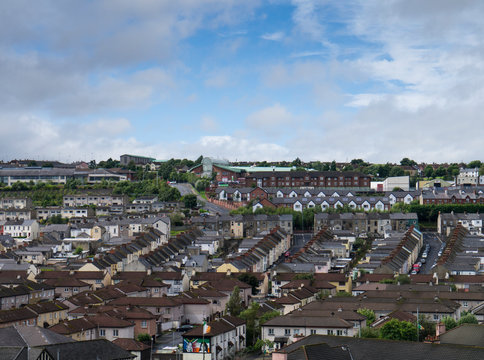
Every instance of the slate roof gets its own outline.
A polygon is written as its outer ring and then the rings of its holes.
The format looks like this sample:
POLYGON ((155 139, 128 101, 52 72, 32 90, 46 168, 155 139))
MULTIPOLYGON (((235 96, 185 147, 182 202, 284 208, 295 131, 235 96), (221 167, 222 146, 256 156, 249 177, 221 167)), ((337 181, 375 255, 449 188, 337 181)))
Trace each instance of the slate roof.
MULTIPOLYGON (((34 326, 23 326, 17 325, 4 328, 0 328, 0 347, 7 346, 36 346, 60 343, 73 342, 74 340, 68 337, 56 333, 48 329, 34 326)), ((2 358, 1 354, 0 358, 2 358)))
POLYGON ((112 343, 127 351, 143 351, 150 348, 150 346, 136 340, 128 338, 118 338, 111 342, 112 343))
POLYGON ((284 348, 287 353, 298 349, 301 345, 310 346, 314 346, 314 351, 305 359, 310 360, 314 360, 327 359, 320 356, 323 352, 317 351, 328 346, 349 349, 352 359, 357 360, 388 360, 389 358, 393 360, 459 360, 463 359, 470 360, 484 359, 484 348, 470 347, 457 345, 435 344, 377 339, 369 339, 337 336, 311 335, 305 339, 305 343, 296 342, 284 348), (316 344, 326 344, 321 347, 316 344))
POLYGON ((92 359, 101 360, 116 360, 133 359, 135 356, 105 339, 97 339, 99 340, 82 341, 53 345, 44 347, 54 359, 57 359, 58 354, 60 359, 78 360, 92 359))
MULTIPOLYGON (((220 320, 215 320, 217 321, 212 321, 207 324, 210 326, 210 332, 204 335, 206 338, 215 336, 231 331, 235 329, 235 327, 227 322, 220 320)), ((184 333, 183 337, 203 337, 203 326, 198 326, 184 333)))

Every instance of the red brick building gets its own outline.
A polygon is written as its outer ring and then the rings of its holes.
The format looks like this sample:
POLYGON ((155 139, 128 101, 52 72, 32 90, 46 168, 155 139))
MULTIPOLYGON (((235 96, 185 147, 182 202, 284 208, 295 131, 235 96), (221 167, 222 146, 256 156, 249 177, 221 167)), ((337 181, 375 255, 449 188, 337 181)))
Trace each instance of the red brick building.
POLYGON ((318 187, 341 188, 370 188, 371 176, 356 172, 318 171, 288 171, 286 172, 263 172, 248 174, 246 176, 246 186, 271 187, 318 187))

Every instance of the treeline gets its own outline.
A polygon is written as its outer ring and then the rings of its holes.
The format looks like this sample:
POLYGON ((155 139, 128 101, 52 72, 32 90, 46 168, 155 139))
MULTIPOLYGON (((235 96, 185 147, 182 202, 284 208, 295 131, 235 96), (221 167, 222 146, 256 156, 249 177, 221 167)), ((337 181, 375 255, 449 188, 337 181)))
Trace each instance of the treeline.
POLYGON ((0 197, 8 197, 31 198, 34 206, 61 206, 63 202, 63 195, 75 194, 95 189, 100 190, 104 189, 117 194, 127 195, 131 200, 138 196, 149 195, 157 195, 160 201, 175 201, 180 200, 181 196, 179 191, 175 188, 168 186, 165 181, 158 179, 144 179, 146 180, 133 182, 129 181, 114 182, 104 181, 97 184, 89 185, 83 185, 77 180, 69 180, 66 185, 45 183, 15 183, 10 186, 4 186, 0 188, 0 197))
MULTIPOLYGON (((270 162, 264 161, 254 163, 258 166, 278 166, 293 167, 297 170, 301 170, 309 168, 319 171, 356 171, 373 176, 375 178, 383 179, 389 177, 411 175, 401 167, 404 166, 414 166, 418 165, 416 161, 405 157, 400 162, 400 164, 372 164, 361 159, 354 159, 347 163, 338 163, 334 160, 329 162, 314 161, 310 162, 304 162, 298 158, 292 161, 270 162)), ((425 167, 420 177, 414 176, 411 177, 412 186, 415 186, 416 181, 426 178, 440 178, 448 180, 453 180, 459 173, 461 167, 474 168, 479 168, 482 176, 484 173, 484 164, 479 160, 474 160, 467 164, 463 163, 453 163, 449 165, 443 164, 436 168, 430 164, 425 167)))
POLYGON ((131 198, 133 198, 145 195, 158 195, 159 201, 175 201, 181 198, 180 192, 176 188, 168 186, 166 182, 155 179, 150 179, 146 180, 134 182, 128 181, 122 181, 114 184, 113 189, 113 194, 121 194, 129 196, 131 198))

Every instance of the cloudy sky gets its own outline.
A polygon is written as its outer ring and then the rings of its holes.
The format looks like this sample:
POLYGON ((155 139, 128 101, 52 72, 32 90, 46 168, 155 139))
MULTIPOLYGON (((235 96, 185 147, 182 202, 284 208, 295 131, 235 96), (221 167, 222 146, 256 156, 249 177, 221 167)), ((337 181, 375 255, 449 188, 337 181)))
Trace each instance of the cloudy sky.
POLYGON ((342 161, 360 158, 373 162, 398 161, 404 157, 427 162, 483 160, 484 120, 484 1, 478 0, 326 0, 103 0, 89 1, 67 0, 6 0, 0 2, 0 119, 1 129, 0 156, 3 161, 14 158, 59 159, 65 161, 117 158, 125 152, 165 159, 176 157, 197 158, 200 154, 233 160, 291 160, 299 156, 302 160, 342 161))

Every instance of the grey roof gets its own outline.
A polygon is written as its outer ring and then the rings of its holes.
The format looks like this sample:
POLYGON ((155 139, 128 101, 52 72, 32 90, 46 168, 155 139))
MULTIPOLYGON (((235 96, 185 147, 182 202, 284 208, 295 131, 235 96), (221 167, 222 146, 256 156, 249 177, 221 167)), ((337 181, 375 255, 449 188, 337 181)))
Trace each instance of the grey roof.
POLYGON ((32 347, 37 346, 55 344, 61 343, 74 342, 74 340, 68 337, 56 333, 50 330, 39 327, 23 326, 16 325, 4 328, 0 328, 0 346, 28 346, 32 347))
MULTIPOLYGON (((370 339, 336 336, 312 335, 298 342, 291 344, 283 349, 289 353, 295 351, 304 345, 306 349, 311 347, 313 351, 307 353, 306 360, 325 359, 327 358, 321 357, 328 345, 334 348, 338 348, 349 350, 352 359, 357 360, 386 360, 390 358, 393 360, 406 360, 410 359, 415 360, 459 360, 463 359, 470 360, 484 359, 484 348, 471 347, 456 345, 442 345, 415 342, 384 340, 382 339, 370 339)), ((336 357, 329 357, 332 359, 339 359, 336 357)), ((293 356, 289 359, 295 359, 293 356)))

